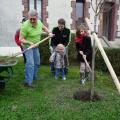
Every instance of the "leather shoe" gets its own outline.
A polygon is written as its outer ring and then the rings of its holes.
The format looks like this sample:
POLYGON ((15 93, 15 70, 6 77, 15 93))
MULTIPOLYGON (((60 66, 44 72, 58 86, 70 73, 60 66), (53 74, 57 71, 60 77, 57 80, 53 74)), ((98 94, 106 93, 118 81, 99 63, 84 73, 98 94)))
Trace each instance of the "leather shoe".
POLYGON ((26 83, 24 83, 24 86, 30 88, 35 88, 35 86, 34 85, 30 85, 26 83))

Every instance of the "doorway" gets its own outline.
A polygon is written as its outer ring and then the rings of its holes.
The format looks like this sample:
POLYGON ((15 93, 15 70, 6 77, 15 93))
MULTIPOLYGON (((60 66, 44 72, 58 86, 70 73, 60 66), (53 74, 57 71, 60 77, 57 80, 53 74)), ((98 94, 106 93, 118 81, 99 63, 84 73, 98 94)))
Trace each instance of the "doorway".
POLYGON ((114 22, 113 24, 114 21, 113 18, 114 20, 113 15, 113 4, 111 3, 105 3, 105 6, 103 14, 103 36, 104 36, 110 41, 112 37, 112 33, 113 31, 112 32, 114 25, 113 27, 114 22))

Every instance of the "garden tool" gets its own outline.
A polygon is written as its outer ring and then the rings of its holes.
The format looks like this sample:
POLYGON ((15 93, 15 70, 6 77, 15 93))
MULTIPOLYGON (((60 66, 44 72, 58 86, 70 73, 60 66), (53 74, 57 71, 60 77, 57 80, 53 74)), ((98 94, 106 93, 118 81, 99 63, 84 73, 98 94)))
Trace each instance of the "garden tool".
POLYGON ((40 41, 36 43, 24 50, 13 55, 8 57, 4 58, 4 60, 0 60, 1 61, 6 61, 7 60, 15 57, 22 54, 31 49, 34 48, 40 44, 44 42, 50 38, 50 36, 47 37, 40 41))
POLYGON ((80 75, 80 82, 81 84, 85 84, 86 79, 85 78, 85 72, 81 72, 80 75))
MULTIPOLYGON (((86 58, 86 55, 83 54, 83 51, 79 51, 79 52, 82 56, 85 62, 85 63, 89 69, 90 73, 92 73, 92 70, 86 58)), ((82 77, 82 80, 80 81, 83 85, 85 83, 86 79, 90 78, 89 72, 87 72, 86 74, 85 72, 84 79, 82 77)))
POLYGON ((86 54, 85 56, 82 51, 79 51, 79 52, 82 56, 88 68, 89 68, 90 72, 92 72, 92 70, 86 58, 86 54))

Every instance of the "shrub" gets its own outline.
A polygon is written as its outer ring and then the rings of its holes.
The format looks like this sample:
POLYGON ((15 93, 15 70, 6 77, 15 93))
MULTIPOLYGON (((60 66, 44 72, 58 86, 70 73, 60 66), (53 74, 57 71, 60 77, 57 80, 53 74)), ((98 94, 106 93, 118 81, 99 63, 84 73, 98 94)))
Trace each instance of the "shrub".
MULTIPOLYGON (((120 57, 120 49, 106 48, 105 47, 105 51, 113 67, 113 68, 118 76, 119 74, 120 76, 120 59, 119 61, 120 57)), ((70 42, 68 50, 69 58, 70 65, 79 65, 79 63, 77 61, 77 56, 75 46, 74 39, 75 35, 73 32, 71 35, 71 42, 70 42)), ((49 64, 50 51, 49 48, 49 42, 47 41, 43 43, 42 43, 39 48, 40 48, 41 58, 41 63, 44 64, 49 64)), ((98 51, 96 55, 96 65, 95 63, 96 69, 100 69, 106 72, 108 72, 108 70, 104 61, 100 53, 100 51, 98 51)), ((42 34, 42 39, 46 37, 47 36, 46 34, 42 34)))
MULTIPOLYGON (((46 41, 39 45, 40 54, 41 58, 41 63, 44 64, 49 64, 50 51, 49 46, 49 42, 50 38, 48 41, 46 41)), ((45 38, 46 36, 47 38, 47 34, 42 34, 41 39, 41 40, 45 38)))
MULTIPOLYGON (((115 71, 116 74, 119 75, 120 75, 120 49, 116 48, 112 49, 114 48, 105 48, 105 51, 108 57, 108 59, 109 59, 112 66, 115 71)), ((108 72, 108 69, 100 53, 101 52, 97 52, 96 57, 96 67, 97 69, 101 69, 103 71, 108 72)))

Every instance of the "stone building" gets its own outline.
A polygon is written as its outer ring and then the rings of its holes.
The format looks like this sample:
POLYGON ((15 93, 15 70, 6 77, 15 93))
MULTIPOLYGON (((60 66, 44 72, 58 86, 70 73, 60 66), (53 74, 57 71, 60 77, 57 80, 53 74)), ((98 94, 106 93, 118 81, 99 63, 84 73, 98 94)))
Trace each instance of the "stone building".
MULTIPOLYGON (((80 24, 85 22, 85 17, 89 18, 94 28, 94 16, 95 14, 93 8, 96 4, 95 3, 96 0, 93 0, 93 6, 92 8, 91 1, 91 0, 2 0, 0 2, 0 9, 1 13, 0 20, 0 55, 8 55, 16 52, 20 50, 16 45, 14 41, 14 35, 16 30, 20 27, 21 21, 23 16, 27 17, 27 13, 30 9, 34 9, 33 8, 37 10, 39 14, 39 19, 41 19, 44 24, 51 30, 53 27, 57 25, 57 20, 60 18, 64 18, 66 21, 66 26, 72 30, 73 31, 75 31, 77 26, 81 25, 80 24)), ((97 22, 97 27, 96 25, 98 35, 99 37, 104 36, 110 41, 115 41, 116 43, 120 43, 120 5, 119 0, 104 0, 106 1, 105 3, 104 12, 101 12, 98 17, 97 22)))

